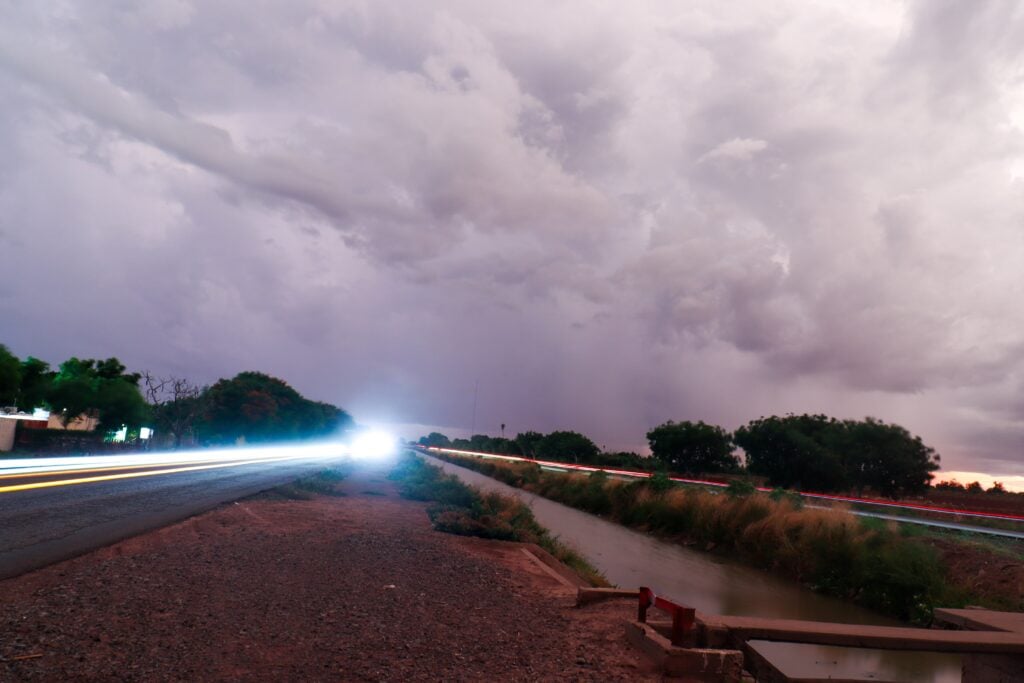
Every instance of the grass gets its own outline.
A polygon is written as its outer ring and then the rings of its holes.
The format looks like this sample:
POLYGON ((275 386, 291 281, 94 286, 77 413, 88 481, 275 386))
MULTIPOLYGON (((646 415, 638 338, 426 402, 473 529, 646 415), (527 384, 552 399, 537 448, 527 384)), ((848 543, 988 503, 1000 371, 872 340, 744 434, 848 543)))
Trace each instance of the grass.
POLYGON ((318 495, 341 496, 345 494, 337 490, 337 484, 346 478, 348 474, 347 468, 339 467, 332 467, 323 469, 311 475, 297 479, 293 482, 282 485, 258 495, 257 498, 284 500, 311 500, 318 495))
POLYGON ((658 479, 630 481, 611 479, 601 471, 590 475, 557 473, 543 470, 530 463, 512 463, 446 454, 442 458, 531 492, 626 525, 704 549, 723 553, 750 565, 798 580, 815 591, 842 598, 913 623, 930 623, 933 608, 939 604, 962 604, 965 597, 947 584, 937 554, 926 545, 904 536, 896 526, 863 521, 845 510, 804 509, 798 496, 784 492, 761 494, 739 485, 717 494, 702 489, 674 486, 658 479))
POLYGON ((399 462, 389 477, 398 482, 403 496, 410 499, 430 502, 427 512, 435 529, 452 534, 537 544, 572 569, 592 585, 599 586, 609 585, 605 577, 584 558, 566 545, 561 543, 536 521, 530 508, 516 498, 494 493, 483 493, 415 456, 407 454, 399 462))

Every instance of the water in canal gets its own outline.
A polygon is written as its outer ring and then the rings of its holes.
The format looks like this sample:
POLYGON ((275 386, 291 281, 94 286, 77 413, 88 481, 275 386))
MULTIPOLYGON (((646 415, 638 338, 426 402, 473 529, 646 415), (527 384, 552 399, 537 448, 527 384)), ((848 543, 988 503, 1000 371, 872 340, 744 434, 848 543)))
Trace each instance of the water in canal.
MULTIPOLYGON (((659 593, 710 614, 771 617, 863 624, 896 625, 900 623, 845 602, 816 594, 796 584, 716 557, 665 542, 555 502, 503 484, 481 474, 432 458, 427 459, 471 485, 518 496, 528 502, 540 523, 588 558, 611 582, 620 586, 649 586, 659 593)), ((840 648, 778 643, 759 643, 758 649, 790 675, 842 678, 859 677, 901 681, 942 682, 961 681, 961 659, 959 655, 840 648)))

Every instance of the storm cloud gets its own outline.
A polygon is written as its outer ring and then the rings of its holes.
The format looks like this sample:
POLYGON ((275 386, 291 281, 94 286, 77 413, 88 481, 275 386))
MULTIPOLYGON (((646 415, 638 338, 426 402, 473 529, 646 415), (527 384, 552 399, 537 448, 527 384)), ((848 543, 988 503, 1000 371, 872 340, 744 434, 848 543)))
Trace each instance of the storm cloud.
POLYGON ((1024 475, 1024 58, 1024 15, 1017 2, 880 2, 868 7, 803 3, 522 3, 200 2, 5 3, 0 51, 0 339, 17 353, 59 361, 70 355, 117 355, 133 368, 188 375, 203 383, 250 368, 281 376, 308 395, 344 406, 365 420, 465 431, 578 429, 609 448, 640 447, 647 429, 667 419, 704 419, 732 428, 760 415, 810 411, 899 422, 940 451, 946 469, 1024 475))

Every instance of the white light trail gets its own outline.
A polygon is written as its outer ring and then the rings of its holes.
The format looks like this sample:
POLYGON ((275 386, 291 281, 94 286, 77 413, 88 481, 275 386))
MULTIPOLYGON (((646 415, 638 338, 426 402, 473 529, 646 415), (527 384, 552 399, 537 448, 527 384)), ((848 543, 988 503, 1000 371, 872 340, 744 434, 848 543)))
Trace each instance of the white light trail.
POLYGON ((89 456, 0 460, 0 494, 27 490, 203 470, 301 459, 308 460, 338 458, 350 454, 350 447, 340 442, 319 442, 315 443, 264 446, 243 448, 197 450, 171 453, 139 453, 111 456, 89 456), (27 479, 62 476, 67 475, 66 479, 46 479, 42 481, 23 481, 27 479))
MULTIPOLYGON (((802 496, 813 499, 844 503, 865 505, 966 517, 1017 522, 1024 522, 1024 516, 1009 514, 992 513, 903 502, 898 502, 811 492, 797 491, 802 496)), ((596 466, 582 465, 553 461, 545 461, 515 456, 511 456, 436 447, 425 447, 426 451, 444 452, 461 455, 518 462, 534 463, 544 468, 557 470, 590 472, 603 471, 611 475, 633 478, 651 478, 652 472, 626 470, 596 466)), ((726 488, 728 484, 720 482, 679 477, 669 477, 672 481, 715 488, 726 488)), ((771 492, 772 488, 758 487, 760 492, 771 492)), ((913 523, 914 518, 901 518, 913 523)))

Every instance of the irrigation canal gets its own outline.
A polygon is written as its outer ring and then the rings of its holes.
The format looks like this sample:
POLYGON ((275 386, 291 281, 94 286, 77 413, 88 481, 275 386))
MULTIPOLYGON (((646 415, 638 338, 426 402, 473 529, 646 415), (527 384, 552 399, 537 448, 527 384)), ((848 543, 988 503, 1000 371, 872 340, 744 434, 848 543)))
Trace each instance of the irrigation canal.
MULTIPOLYGON (((924 512, 970 519, 994 520, 1023 523, 1024 517, 1018 515, 962 510, 919 504, 914 504, 809 492, 799 492, 805 499, 825 502, 826 504, 807 504, 810 508, 829 509, 830 503, 853 504, 914 512, 924 512)), ((629 480, 651 476, 649 472, 547 461, 538 461, 521 457, 453 449, 431 448, 426 450, 442 451, 458 455, 517 462, 537 462, 543 470, 567 473, 572 472, 588 473, 601 470, 613 478, 629 480)), ((954 522, 946 522, 930 518, 882 513, 860 509, 850 509, 851 514, 901 523, 1024 540, 1024 531, 1005 529, 954 522)), ((706 487, 713 491, 724 488, 725 484, 709 481, 683 478, 672 476, 671 480, 686 484, 706 487)), ((760 491, 769 491, 766 487, 760 491)))
MULTIPOLYGON (((517 496, 529 504, 539 522, 585 556, 615 584, 625 587, 648 585, 661 594, 690 605, 703 612, 735 616, 755 616, 883 625, 900 624, 863 608, 817 594, 794 583, 711 555, 668 543, 499 482, 484 475, 417 452, 423 458, 479 488, 517 496)), ((848 678, 868 677, 889 680, 951 683, 961 679, 961 659, 959 655, 874 650, 774 643, 762 643, 758 648, 793 677, 848 678)))

